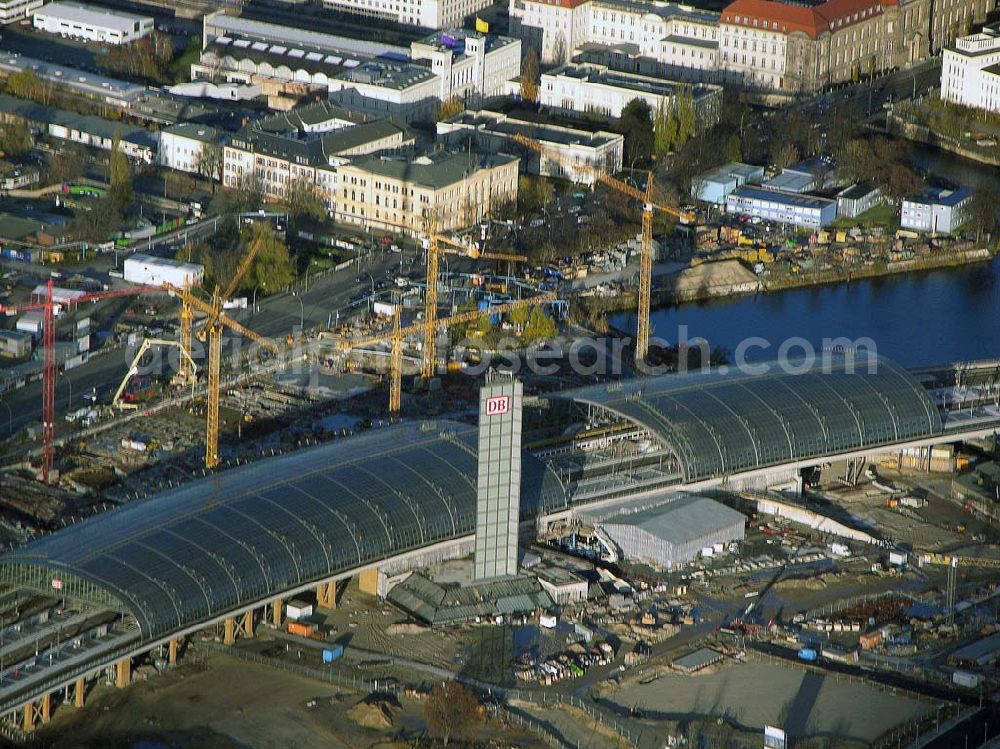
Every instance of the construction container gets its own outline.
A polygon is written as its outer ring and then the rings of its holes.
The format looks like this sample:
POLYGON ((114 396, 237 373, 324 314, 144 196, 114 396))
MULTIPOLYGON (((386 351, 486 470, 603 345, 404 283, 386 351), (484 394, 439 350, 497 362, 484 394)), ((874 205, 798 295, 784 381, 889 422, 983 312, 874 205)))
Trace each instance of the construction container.
POLYGON ((558 621, 556 616, 552 614, 542 614, 539 619, 539 623, 541 627, 546 628, 552 629, 556 627, 558 621))
POLYGON ((802 648, 798 653, 798 658, 804 661, 812 662, 816 660, 818 655, 816 650, 811 648, 802 648))
POLYGON ((307 602, 300 599, 293 599, 287 604, 285 609, 287 618, 291 620, 298 620, 312 615, 313 611, 313 606, 307 602))
POLYGON ((328 648, 324 648, 322 652, 322 659, 324 663, 331 663, 343 656, 343 646, 339 645, 335 645, 328 648))
POLYGON ((27 333, 37 339, 41 336, 42 328, 43 310, 31 310, 20 317, 17 321, 15 330, 27 333))
POLYGON ((976 673, 965 671, 959 671, 957 670, 953 672, 952 681, 956 685, 964 688, 973 689, 979 687, 982 681, 982 676, 976 673))
POLYGON ((308 638, 312 637, 314 632, 314 628, 312 624, 305 623, 294 621, 290 621, 287 625, 287 633, 308 638))
POLYGON ((33 337, 32 333, 21 331, 0 331, 0 356, 11 358, 22 358, 27 357, 31 353, 33 341, 33 337))
POLYGON ((905 552, 891 551, 889 554, 889 564, 897 566, 902 566, 906 564, 909 556, 905 552))

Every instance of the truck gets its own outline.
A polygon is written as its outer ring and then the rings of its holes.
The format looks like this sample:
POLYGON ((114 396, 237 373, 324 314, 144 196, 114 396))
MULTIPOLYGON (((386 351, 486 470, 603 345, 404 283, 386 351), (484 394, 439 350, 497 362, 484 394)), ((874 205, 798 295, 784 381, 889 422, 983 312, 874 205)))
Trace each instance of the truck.
POLYGON ((323 663, 330 663, 342 657, 344 651, 342 645, 334 645, 330 647, 322 649, 322 657, 323 663))
POLYGON ((808 662, 812 662, 817 660, 818 654, 815 648, 803 648, 798 651, 798 658, 804 661, 808 662))

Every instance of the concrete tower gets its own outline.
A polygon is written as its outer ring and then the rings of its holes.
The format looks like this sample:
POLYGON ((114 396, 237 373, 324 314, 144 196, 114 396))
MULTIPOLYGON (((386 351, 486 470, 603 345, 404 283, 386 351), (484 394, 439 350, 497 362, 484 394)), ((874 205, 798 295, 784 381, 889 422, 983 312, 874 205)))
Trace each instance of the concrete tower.
POLYGON ((474 581, 513 575, 517 574, 518 541, 521 471, 521 438, 523 385, 510 375, 499 374, 491 370, 480 395, 477 500, 477 522, 476 527, 474 581))

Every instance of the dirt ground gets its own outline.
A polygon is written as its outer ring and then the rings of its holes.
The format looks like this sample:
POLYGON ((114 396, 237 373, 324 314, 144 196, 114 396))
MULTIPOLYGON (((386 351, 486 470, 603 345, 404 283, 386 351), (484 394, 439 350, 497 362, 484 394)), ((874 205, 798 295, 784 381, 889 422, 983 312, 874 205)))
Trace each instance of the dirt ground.
POLYGON ((755 662, 742 664, 730 663, 714 672, 689 676, 666 674, 646 684, 632 683, 609 697, 614 702, 627 707, 638 707, 646 716, 673 719, 698 715, 728 718, 745 727, 761 730, 765 724, 783 725, 792 737, 827 736, 868 743, 895 725, 912 720, 926 711, 927 706, 903 696, 896 695, 863 685, 838 680, 834 675, 813 673, 786 666, 755 662))
MULTIPOLYGON (((396 740, 402 732, 411 737, 423 733, 422 702, 403 697, 391 713, 391 724, 377 729, 364 728, 351 718, 359 713, 355 708, 367 695, 210 652, 203 657, 191 656, 177 668, 160 674, 153 673, 123 691, 101 684, 87 694, 87 705, 79 711, 67 704, 59 706, 51 722, 39 731, 40 746, 62 749, 297 749, 353 749, 357 747, 401 748, 410 745, 396 740)), ((509 748, 536 749, 545 745, 534 735, 487 723, 479 729, 477 738, 484 741, 500 732, 509 748)))

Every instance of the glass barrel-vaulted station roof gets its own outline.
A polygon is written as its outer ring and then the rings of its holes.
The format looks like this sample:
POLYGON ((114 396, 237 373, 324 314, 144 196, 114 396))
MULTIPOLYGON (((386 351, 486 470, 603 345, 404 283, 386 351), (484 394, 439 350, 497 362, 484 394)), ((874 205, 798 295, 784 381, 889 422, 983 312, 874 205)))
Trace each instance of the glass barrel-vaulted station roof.
MULTIPOLYGON (((236 468, 121 507, 57 532, 0 557, 0 579, 47 588, 54 580, 66 594, 68 587, 89 590, 117 602, 137 618, 145 642, 342 572, 413 549, 474 533, 476 509, 476 427, 452 422, 439 422, 434 426, 404 425, 376 431, 236 468)), ((541 507, 563 506, 564 496, 556 476, 539 461, 525 454, 523 465, 522 509, 528 514, 541 507)))
POLYGON ((839 355, 821 354, 810 368, 793 361, 785 369, 774 363, 753 365, 766 367, 766 373, 719 372, 718 368, 703 372, 665 375, 567 391, 555 396, 600 409, 644 427, 678 457, 686 482, 722 477, 769 466, 833 455, 941 434, 941 416, 925 390, 909 372, 890 361, 860 353, 853 359, 839 355))

